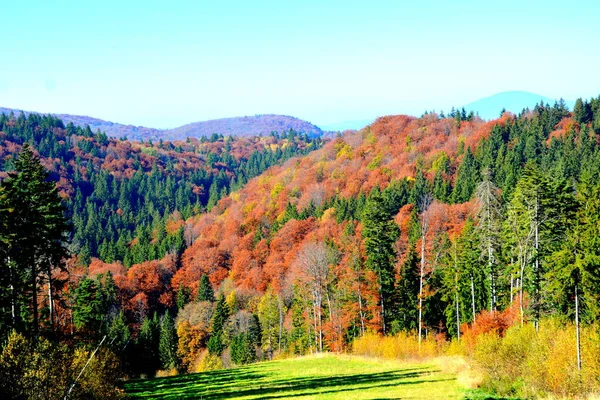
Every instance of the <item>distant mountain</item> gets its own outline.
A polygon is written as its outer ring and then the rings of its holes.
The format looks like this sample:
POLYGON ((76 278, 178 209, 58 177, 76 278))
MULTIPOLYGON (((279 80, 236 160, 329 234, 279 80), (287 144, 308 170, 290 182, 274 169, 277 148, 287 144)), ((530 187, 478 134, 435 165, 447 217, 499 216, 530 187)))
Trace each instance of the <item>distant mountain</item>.
MULTIPOLYGON (((306 121, 289 116, 271 114, 240 117, 218 119, 193 123, 172 129, 160 129, 116 123, 87 116, 64 114, 52 114, 63 120, 65 124, 71 122, 75 125, 83 127, 89 125, 92 131, 100 130, 110 136, 120 138, 125 137, 130 140, 156 140, 160 139, 169 140, 180 140, 188 137, 197 138, 204 136, 209 136, 216 133, 226 136, 250 136, 267 135, 274 131, 280 132, 292 129, 300 133, 305 133, 312 137, 320 136, 324 133, 319 127, 306 121)), ((36 112, 0 107, 0 113, 19 115, 22 111, 25 115, 36 112)))
MULTIPOLYGON (((552 104, 558 100, 532 93, 523 91, 509 91, 500 93, 475 101, 464 106, 467 111, 473 111, 479 114, 480 117, 487 120, 497 118, 503 109, 515 113, 520 113, 523 109, 528 108, 532 109, 537 104, 541 102, 552 104)), ((572 110, 575 101, 565 101, 566 105, 572 110)))
POLYGON ((188 124, 177 128, 165 131, 168 138, 179 138, 209 136, 215 133, 236 136, 248 136, 267 135, 274 131, 280 132, 292 129, 298 132, 304 133, 310 136, 321 136, 323 132, 319 127, 308 122, 294 117, 281 115, 269 114, 262 115, 228 118, 218 119, 188 124))
MULTIPOLYGON (((110 136, 118 138, 125 137, 132 140, 139 140, 158 139, 163 135, 163 131, 158 129, 140 126, 129 125, 111 122, 96 118, 85 116, 66 114, 51 114, 63 120, 65 124, 71 122, 76 126, 84 127, 88 124, 93 132, 96 132, 98 129, 110 136)), ((38 112, 0 107, 0 113, 10 114, 12 111, 17 117, 21 112, 27 115, 38 112)))
POLYGON ((358 120, 346 121, 324 125, 319 126, 325 131, 342 132, 346 130, 359 130, 372 123, 376 119, 372 118, 370 119, 358 120))

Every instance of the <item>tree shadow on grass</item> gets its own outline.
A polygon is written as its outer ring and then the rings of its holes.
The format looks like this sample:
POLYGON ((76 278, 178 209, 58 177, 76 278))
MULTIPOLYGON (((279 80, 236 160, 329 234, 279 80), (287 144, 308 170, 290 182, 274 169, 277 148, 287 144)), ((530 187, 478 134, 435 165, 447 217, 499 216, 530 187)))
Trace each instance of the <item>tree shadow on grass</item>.
POLYGON ((254 372, 251 368, 228 371, 219 371, 142 381, 132 381, 125 385, 128 394, 134 398, 176 399, 199 399, 212 400, 239 397, 254 396, 264 399, 274 399, 303 396, 314 394, 328 394, 361 390, 417 384, 427 382, 442 382, 450 379, 437 378, 431 375, 433 371, 428 368, 419 368, 396 370, 378 373, 342 375, 277 379, 277 375, 273 375, 271 380, 267 375, 254 372))

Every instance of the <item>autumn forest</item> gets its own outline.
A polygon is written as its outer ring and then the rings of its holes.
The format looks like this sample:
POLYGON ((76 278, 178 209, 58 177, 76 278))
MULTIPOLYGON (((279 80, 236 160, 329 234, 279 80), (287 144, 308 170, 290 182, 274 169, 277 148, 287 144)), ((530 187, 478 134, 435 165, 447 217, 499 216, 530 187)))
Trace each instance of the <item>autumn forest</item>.
POLYGON ((479 376, 475 386, 501 396, 581 396, 600 390, 600 97, 577 101, 572 111, 561 101, 485 120, 465 108, 444 113, 426 112, 420 117, 397 115, 380 117, 365 128, 321 136, 290 130, 255 136, 214 135, 178 141, 117 139, 43 114, 0 114, 0 390, 11 398, 122 398, 125 380, 225 369, 261 361, 327 352, 357 354, 371 357, 419 359, 442 356, 461 356, 479 376))

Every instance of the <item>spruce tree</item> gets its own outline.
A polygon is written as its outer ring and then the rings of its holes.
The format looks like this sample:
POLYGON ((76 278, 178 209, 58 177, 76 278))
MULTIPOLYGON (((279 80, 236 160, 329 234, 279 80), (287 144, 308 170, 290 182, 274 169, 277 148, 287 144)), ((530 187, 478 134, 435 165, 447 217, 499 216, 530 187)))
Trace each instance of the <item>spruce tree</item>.
POLYGON ((396 253, 394 245, 399 236, 400 232, 399 228, 390 216, 386 208, 385 202, 379 190, 376 188, 371 193, 366 202, 362 216, 363 230, 363 236, 367 255, 366 266, 377 274, 379 297, 380 295, 379 304, 381 312, 382 328, 384 335, 389 328, 385 325, 391 316, 393 305, 395 273, 394 269, 396 256, 396 253))
POLYGON ((49 288, 49 325, 53 330, 54 302, 54 289, 57 282, 53 281, 52 269, 57 268, 64 268, 64 260, 68 254, 65 244, 69 227, 65 218, 63 206, 55 183, 49 180, 48 174, 28 144, 24 144, 21 152, 14 163, 15 171, 9 173, 9 177, 0 183, 0 208, 4 225, 9 233, 4 235, 2 247, 0 265, 5 268, 13 289, 11 295, 12 322, 14 328, 20 329, 20 322, 21 299, 25 296, 29 297, 33 337, 37 337, 39 327, 38 284, 45 278, 49 288))
POLYGON ((197 302, 206 301, 213 302, 215 301, 214 292, 211 284, 207 275, 203 274, 201 278, 196 299, 197 302))
POLYGON ((177 353, 177 337, 173 319, 168 311, 161 317, 159 340, 159 357, 161 362, 162 368, 167 370, 175 368, 178 364, 177 353))
POLYGON ((212 319, 211 330, 211 336, 208 342, 208 349, 212 354, 219 355, 224 351, 225 347, 223 340, 223 330, 230 313, 228 306, 227 306, 225 297, 222 293, 218 299, 216 305, 214 314, 212 319))

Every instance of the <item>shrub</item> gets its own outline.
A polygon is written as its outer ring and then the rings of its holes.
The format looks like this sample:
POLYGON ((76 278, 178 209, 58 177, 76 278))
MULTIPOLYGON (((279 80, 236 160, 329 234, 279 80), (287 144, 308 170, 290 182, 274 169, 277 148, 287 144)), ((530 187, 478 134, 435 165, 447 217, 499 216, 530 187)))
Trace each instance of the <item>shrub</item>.
MULTIPOLYGON (((0 391, 4 398, 19 399, 46 398, 63 398, 90 357, 91 352, 82 348, 78 348, 73 351, 64 346, 58 345, 41 338, 36 343, 32 343, 23 336, 14 332, 9 337, 8 341, 0 356, 0 391)), ((118 382, 122 377, 117 357, 108 349, 103 348, 98 351, 78 380, 69 396, 72 399, 117 399, 123 396, 122 391, 117 388, 118 382)))
POLYGON ((392 336, 383 336, 373 333, 368 333, 352 342, 352 351, 354 354, 392 359, 427 358, 443 354, 448 344, 443 338, 430 336, 422 340, 420 348, 417 335, 414 333, 400 332, 392 336))

